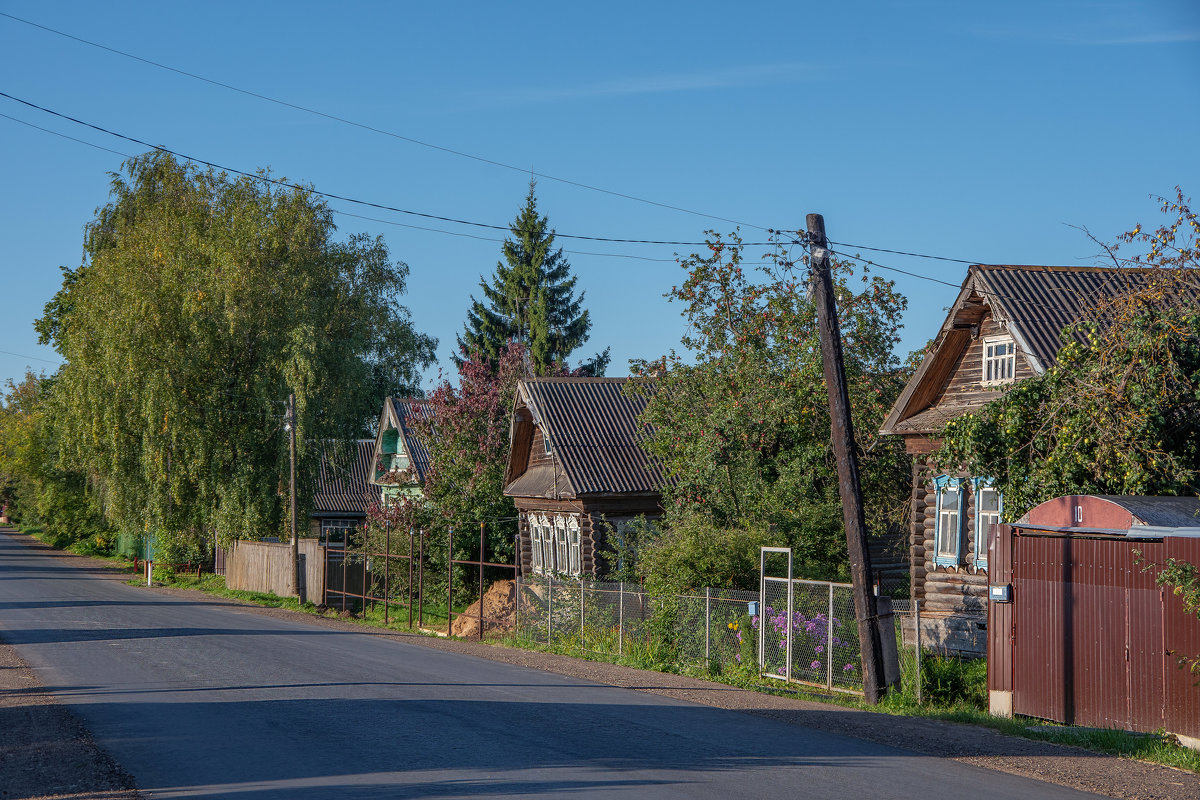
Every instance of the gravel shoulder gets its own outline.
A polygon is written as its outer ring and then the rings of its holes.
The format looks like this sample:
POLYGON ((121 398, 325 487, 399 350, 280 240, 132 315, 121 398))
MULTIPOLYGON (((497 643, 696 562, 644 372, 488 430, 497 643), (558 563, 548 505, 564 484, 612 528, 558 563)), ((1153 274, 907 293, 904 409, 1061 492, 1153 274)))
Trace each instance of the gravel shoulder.
MULTIPOLYGON (((763 717, 841 735, 846 735, 929 755, 1127 800, 1196 800, 1200 795, 1200 776, 1167 767, 1100 754, 1078 748, 1008 736, 986 728, 925 719, 889 715, 744 690, 708 681, 469 641, 452 640, 374 629, 346 620, 245 604, 246 608, 262 615, 403 640, 407 643, 444 650, 763 717)), ((131 780, 93 743, 80 722, 42 690, 32 673, 20 662, 12 648, 0 643, 0 732, 0 798, 137 798, 131 780)), ((234 602, 195 591, 169 588, 145 589, 195 601, 234 602)), ((62 553, 28 538, 29 547, 44 548, 48 554, 94 569, 98 561, 62 553)), ((112 580, 128 580, 128 574, 113 570, 112 580)))

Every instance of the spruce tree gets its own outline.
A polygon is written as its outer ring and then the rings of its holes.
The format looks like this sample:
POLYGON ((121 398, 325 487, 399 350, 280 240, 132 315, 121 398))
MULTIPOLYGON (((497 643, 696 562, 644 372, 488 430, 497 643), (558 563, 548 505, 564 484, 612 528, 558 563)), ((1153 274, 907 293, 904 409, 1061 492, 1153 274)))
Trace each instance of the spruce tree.
MULTIPOLYGON (((473 296, 463 334, 458 337, 459 353, 455 360, 460 364, 476 353, 493 364, 511 340, 525 344, 533 374, 544 374, 566 363, 567 357, 587 340, 591 323, 588 311, 582 308, 584 293, 575 296, 576 281, 561 248, 554 249, 555 232, 548 227, 547 217, 538 215, 535 191, 535 182, 531 180, 524 206, 510 226, 511 237, 505 239, 502 248, 503 260, 499 261, 490 283, 481 278, 482 301, 473 296)), ((607 349, 579 367, 580 374, 603 375, 609 359, 607 349)))

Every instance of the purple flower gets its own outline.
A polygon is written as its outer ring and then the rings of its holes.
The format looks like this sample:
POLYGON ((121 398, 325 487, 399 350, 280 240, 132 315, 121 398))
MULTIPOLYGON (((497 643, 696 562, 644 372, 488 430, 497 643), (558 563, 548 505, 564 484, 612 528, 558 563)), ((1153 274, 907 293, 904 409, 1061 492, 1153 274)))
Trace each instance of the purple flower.
POLYGON ((815 651, 818 655, 819 654, 824 652, 824 648, 822 645, 818 645, 815 647, 815 651))
POLYGON ((740 630, 737 630, 735 633, 736 640, 740 643, 742 642, 742 634, 740 630))
POLYGON ((735 659, 739 664, 742 660, 741 653, 736 653, 735 655, 735 659))
POLYGON ((843 666, 843 671, 847 673, 852 672, 854 669, 853 665, 849 663, 848 663, 843 666))
POLYGON ((810 665, 810 668, 814 669, 818 669, 821 665, 819 661, 817 660, 813 660, 810 665))

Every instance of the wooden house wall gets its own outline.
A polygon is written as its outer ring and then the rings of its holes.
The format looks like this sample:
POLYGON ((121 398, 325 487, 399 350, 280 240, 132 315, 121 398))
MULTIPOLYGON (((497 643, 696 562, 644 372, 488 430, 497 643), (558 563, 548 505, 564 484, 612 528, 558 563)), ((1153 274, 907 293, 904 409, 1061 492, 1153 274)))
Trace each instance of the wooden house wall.
POLYGON ((952 473, 952 477, 969 479, 965 486, 962 559, 956 567, 935 565, 937 500, 934 476, 946 473, 935 466, 931 459, 917 460, 914 469, 911 536, 912 595, 921 601, 923 632, 929 646, 965 654, 982 655, 986 654, 986 624, 988 581, 987 569, 975 567, 975 494, 969 483, 970 476, 963 472, 952 473))
MULTIPOLYGON (((985 312, 980 322, 979 334, 964 349, 951 369, 946 384, 933 403, 932 407, 952 406, 989 400, 999 396, 1001 387, 982 385, 985 338, 1011 335, 991 316, 990 312, 985 312)), ((1018 351, 1015 360, 1014 373, 1016 382, 1034 376, 1033 371, 1025 357, 1018 351)))
POLYGON ((582 500, 555 500, 543 498, 514 498, 519 511, 518 538, 518 562, 522 576, 530 574, 532 566, 531 542, 528 525, 528 514, 539 512, 550 514, 574 514, 580 517, 581 574, 586 577, 603 577, 608 567, 602 555, 608 548, 606 536, 608 528, 605 523, 612 524, 642 515, 652 518, 662 514, 658 496, 639 496, 588 497, 582 500))

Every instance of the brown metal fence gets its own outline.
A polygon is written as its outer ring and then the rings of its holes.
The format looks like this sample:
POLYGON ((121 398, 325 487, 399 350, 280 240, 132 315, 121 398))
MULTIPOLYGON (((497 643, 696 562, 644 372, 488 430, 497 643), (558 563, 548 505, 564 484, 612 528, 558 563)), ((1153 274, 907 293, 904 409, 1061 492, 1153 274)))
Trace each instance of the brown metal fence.
POLYGON ((1183 610, 1181 600, 1155 583, 1153 565, 1164 565, 1169 557, 1200 564, 1200 539, 1185 537, 1137 540, 1124 537, 1059 533, 997 526, 994 584, 1011 584, 1012 603, 991 603, 989 622, 989 683, 995 713, 1015 713, 1072 724, 1143 731, 1165 730, 1200 738, 1200 688, 1189 671, 1178 666, 1179 657, 1200 655, 1200 620, 1183 610))

